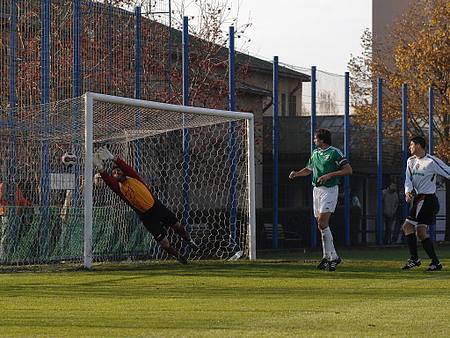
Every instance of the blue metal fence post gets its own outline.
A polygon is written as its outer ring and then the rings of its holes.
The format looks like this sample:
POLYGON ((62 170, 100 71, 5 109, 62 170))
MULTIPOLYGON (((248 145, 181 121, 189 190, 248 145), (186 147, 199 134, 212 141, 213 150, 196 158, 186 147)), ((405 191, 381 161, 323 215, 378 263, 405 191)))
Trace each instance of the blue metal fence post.
POLYGON ((383 114, 382 106, 383 88, 383 81, 380 77, 377 80, 377 204, 376 227, 376 236, 378 244, 383 244, 383 200, 382 196, 383 184, 383 130, 382 118, 383 114))
POLYGON ((109 2, 108 7, 108 25, 107 40, 108 56, 108 60, 107 81, 106 79, 107 85, 107 90, 108 90, 107 94, 112 95, 114 95, 112 88, 113 88, 112 84, 113 62, 113 31, 112 33, 113 27, 113 6, 112 2, 109 2))
MULTIPOLYGON (((406 177, 406 168, 408 156, 408 124, 407 120, 408 116, 408 88, 407 84, 403 84, 402 87, 402 181, 403 185, 402 188, 404 192, 404 185, 406 177)), ((402 210, 402 219, 406 219, 408 212, 409 205, 403 197, 402 210)))
MULTIPOLYGON (((48 120, 49 107, 50 83, 49 79, 50 75, 50 0, 43 0, 41 4, 41 28, 42 32, 41 37, 41 108, 41 127, 43 135, 46 135, 51 127, 48 120)), ((47 256, 50 233, 49 235, 50 203, 50 188, 49 143, 46 137, 41 144, 41 158, 40 203, 43 208, 42 213, 42 225, 40 238, 45 240, 41 244, 42 253, 47 256)))
MULTIPOLYGON (((72 29, 73 57, 72 83, 72 97, 77 97, 81 95, 81 5, 80 0, 73 0, 73 25, 72 29)), ((76 120, 78 119, 78 112, 74 112, 75 116, 72 117, 76 120)))
POLYGON ((429 92, 428 101, 428 111, 429 115, 428 117, 429 121, 428 142, 428 153, 431 155, 435 154, 434 153, 434 141, 433 137, 434 117, 434 91, 432 86, 430 86, 428 92, 429 92))
MULTIPOLYGON (((73 59, 72 82, 72 97, 79 97, 82 93, 82 76, 81 61, 82 63, 81 48, 81 0, 73 0, 72 29, 73 59)), ((74 102, 72 109, 72 131, 73 135, 72 142, 73 151, 79 158, 81 154, 79 135, 81 133, 79 121, 80 117, 80 109, 79 102, 74 102)), ((80 193, 79 184, 76 185, 73 191, 72 200, 72 207, 78 207, 80 193)), ((73 166, 73 173, 75 177, 75 182, 80 182, 80 164, 78 163, 73 166)))
POLYGON ((169 18, 169 24, 168 45, 168 57, 166 67, 166 74, 167 88, 169 101, 171 100, 172 92, 171 74, 172 66, 172 56, 173 46, 172 42, 173 38, 172 29, 172 1, 168 0, 169 18))
MULTIPOLYGON (((8 115, 8 127, 10 135, 8 145, 7 165, 8 174, 6 178, 6 198, 9 205, 16 206, 17 171, 16 132, 16 115, 17 97, 16 95, 17 73, 17 0, 10 0, 10 22, 9 45, 8 70, 9 82, 8 115)), ((7 209, 7 214, 9 226, 4 234, 5 242, 5 246, 0 246, 0 253, 4 254, 6 258, 14 249, 17 230, 16 208, 12 207, 7 209)))
MULTIPOLYGON (((349 72, 345 72, 345 83, 344 122, 344 154, 346 158, 350 161, 350 121, 349 115, 350 111, 350 81, 349 72)), ((344 180, 344 213, 345 235, 345 243, 348 247, 351 243, 350 232, 350 200, 351 196, 350 185, 350 177, 345 175, 344 180)))
POLYGON ((278 234, 279 212, 278 205, 279 207, 279 162, 279 115, 279 91, 278 56, 274 56, 273 61, 273 127, 272 134, 273 156, 273 214, 272 237, 272 248, 277 250, 278 246, 278 234))
POLYGON ((135 44, 134 48, 135 58, 134 62, 135 80, 135 85, 134 96, 137 100, 141 98, 141 54, 142 46, 141 17, 141 7, 136 5, 135 12, 135 44))
MULTIPOLYGON (((183 222, 189 229, 189 216, 190 212, 189 197, 190 169, 190 136, 188 128, 184 128, 183 131, 183 206, 184 204, 183 213, 183 222)), ((189 105, 189 34, 188 30, 189 24, 187 16, 183 16, 183 23, 182 46, 182 61, 183 67, 182 69, 183 105, 189 105)), ((183 114, 183 123, 184 125, 185 118, 183 114)))
MULTIPOLYGON (((310 149, 311 155, 315 148, 314 140, 314 136, 316 129, 316 112, 317 114, 316 107, 316 74, 317 70, 316 66, 312 66, 311 69, 311 110, 310 133, 310 149)), ((310 229, 311 233, 310 244, 313 249, 317 246, 317 229, 316 220, 313 213, 313 208, 311 208, 310 223, 310 229)), ((311 199, 312 197, 312 188, 311 183, 309 186, 311 199)))
POLYGON ((9 94, 8 103, 10 110, 15 110, 17 103, 16 89, 17 77, 17 0, 10 0, 10 8, 9 47, 8 67, 9 83, 9 94))
MULTIPOLYGON (((230 248, 235 249, 236 243, 236 233, 237 211, 237 193, 236 189, 237 181, 237 170, 236 147, 236 138, 235 134, 236 130, 236 121, 229 122, 229 134, 228 138, 229 156, 228 160, 230 167, 230 182, 229 199, 230 215, 229 219, 230 225, 230 248)), ((234 26, 230 26, 229 29, 229 100, 228 105, 230 111, 236 111, 236 96, 235 73, 235 30, 234 26)))
POLYGON ((42 32, 41 37, 41 78, 41 104, 48 104, 50 100, 49 98, 50 92, 50 83, 49 79, 50 75, 50 8, 51 0, 42 0, 41 7, 41 28, 42 32))
MULTIPOLYGON (((428 98, 428 112, 429 114, 428 118, 429 122, 428 141, 428 153, 431 155, 435 154, 434 153, 434 141, 433 137, 434 119, 434 91, 432 86, 430 86, 428 92, 429 93, 428 98)), ((429 227, 429 234, 432 240, 434 241, 436 236, 435 231, 435 220, 429 227)))
MULTIPOLYGON (((137 99, 141 99, 141 84, 142 62, 141 56, 142 50, 142 41, 141 18, 141 6, 136 6, 135 11, 135 42, 134 49, 135 57, 134 64, 135 80, 134 97, 137 99)), ((138 172, 142 172, 142 140, 137 140, 135 145, 136 145, 134 160, 135 167, 138 172)), ((138 108, 135 112, 135 126, 138 131, 141 127, 141 114, 138 108)))

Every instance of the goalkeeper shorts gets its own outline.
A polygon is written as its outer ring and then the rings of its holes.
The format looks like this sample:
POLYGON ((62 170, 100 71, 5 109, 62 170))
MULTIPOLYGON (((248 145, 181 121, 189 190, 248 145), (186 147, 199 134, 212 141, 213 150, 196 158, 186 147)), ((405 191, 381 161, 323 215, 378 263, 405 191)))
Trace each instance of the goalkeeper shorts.
POLYGON ((156 198, 154 205, 147 211, 139 216, 143 224, 150 233, 152 234, 156 241, 160 241, 166 236, 167 232, 167 228, 172 226, 178 222, 177 217, 158 200, 156 198))

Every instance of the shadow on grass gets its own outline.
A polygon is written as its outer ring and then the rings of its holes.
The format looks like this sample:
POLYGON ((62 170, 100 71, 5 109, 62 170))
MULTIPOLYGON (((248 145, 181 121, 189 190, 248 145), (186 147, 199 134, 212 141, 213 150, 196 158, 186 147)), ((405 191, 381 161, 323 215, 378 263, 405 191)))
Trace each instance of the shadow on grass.
POLYGON ((94 271, 84 272, 66 272, 59 274, 46 274, 25 276, 27 280, 19 279, 4 283, 0 289, 0 296, 10 297, 27 296, 35 298, 46 297, 76 298, 80 297, 92 299, 110 298, 114 299, 127 298, 138 299, 151 298, 192 300, 222 296, 243 298, 252 297, 289 297, 293 295, 308 298, 319 294, 323 297, 332 297, 336 293, 350 297, 361 295, 385 298, 417 297, 418 293, 417 287, 433 281, 434 287, 420 287, 420 297, 445 295, 450 286, 444 287, 440 280, 449 281, 450 272, 444 271, 428 274, 418 271, 401 272, 389 266, 378 266, 375 270, 355 264, 333 273, 317 270, 310 265, 291 263, 275 263, 271 262, 247 263, 208 263, 192 264, 189 268, 172 264, 151 265, 137 269, 129 266, 109 267, 99 266, 94 271))
MULTIPOLYGON (((116 283, 123 281, 134 281, 139 279, 165 277, 182 278, 233 278, 242 279, 247 278, 272 279, 276 278, 313 279, 344 279, 348 280, 369 279, 385 280, 402 279, 450 279, 450 271, 445 270, 431 273, 424 273, 426 263, 421 267, 412 271, 401 271, 400 268, 406 255, 404 248, 365 249, 359 250, 341 250, 340 253, 344 260, 336 272, 320 271, 315 269, 320 256, 318 252, 302 252, 264 253, 259 256, 264 258, 254 262, 243 260, 231 262, 223 261, 192 261, 187 265, 181 265, 175 261, 145 261, 130 263, 95 263, 92 270, 86 270, 74 264, 44 265, 40 266, 0 267, 0 274, 34 274, 63 275, 67 278, 78 276, 84 276, 75 284, 89 286, 116 283)), ((437 251, 447 257, 450 257, 450 247, 439 247, 437 251)), ((445 259, 443 265, 450 265, 450 260, 445 259)))

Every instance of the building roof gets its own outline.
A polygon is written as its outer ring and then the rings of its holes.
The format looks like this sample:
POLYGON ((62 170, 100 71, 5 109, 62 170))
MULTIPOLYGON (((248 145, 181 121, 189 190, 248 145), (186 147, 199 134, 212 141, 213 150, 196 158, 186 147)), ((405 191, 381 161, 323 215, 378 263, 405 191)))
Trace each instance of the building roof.
POLYGON ((272 96, 272 91, 270 90, 246 83, 242 82, 239 82, 236 86, 238 91, 242 92, 259 96, 267 97, 268 96, 272 96))
MULTIPOLYGON (((273 72, 273 63, 269 61, 253 56, 249 54, 237 51, 236 54, 236 63, 242 65, 248 65, 249 68, 254 71, 271 75, 273 72)), ((279 76, 281 77, 290 78, 298 80, 302 82, 310 82, 310 76, 301 72, 288 68, 282 65, 279 65, 279 76)), ((172 29, 172 34, 174 46, 175 45, 181 46, 182 42, 182 32, 176 29, 172 29)), ((229 52, 227 47, 221 47, 219 53, 226 60, 229 52)), ((189 35, 189 39, 205 43, 209 43, 207 41, 203 41, 199 38, 191 35, 189 35)))
MULTIPOLYGON (((248 62, 248 64, 251 69, 262 73, 271 74, 273 73, 273 63, 269 61, 258 58, 245 53, 237 52, 236 55, 236 63, 243 63, 248 62)), ((310 82, 310 76, 301 72, 296 71, 286 67, 279 65, 279 76, 282 77, 291 78, 299 80, 302 82, 310 82)))

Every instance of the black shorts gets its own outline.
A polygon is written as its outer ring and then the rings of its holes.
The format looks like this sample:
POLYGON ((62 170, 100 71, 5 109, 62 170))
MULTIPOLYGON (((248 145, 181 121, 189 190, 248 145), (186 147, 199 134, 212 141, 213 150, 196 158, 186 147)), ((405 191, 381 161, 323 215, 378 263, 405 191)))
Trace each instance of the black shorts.
POLYGON ((156 241, 160 241, 166 236, 168 227, 172 226, 178 222, 178 218, 159 201, 156 199, 154 205, 148 211, 144 213, 139 215, 140 218, 143 224, 150 233, 152 234, 156 241))
POLYGON ((439 210, 439 203, 437 198, 435 194, 419 194, 414 197, 412 206, 408 215, 407 220, 414 225, 422 224, 423 225, 429 225, 434 223, 435 217, 439 210))

